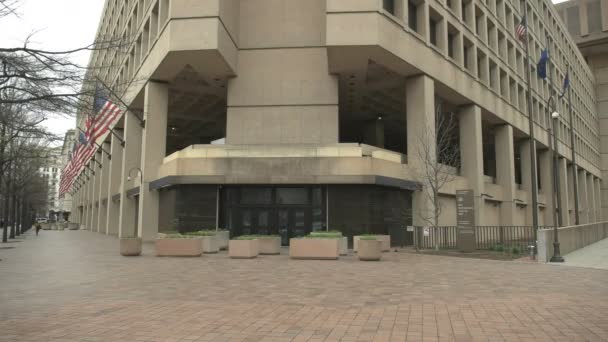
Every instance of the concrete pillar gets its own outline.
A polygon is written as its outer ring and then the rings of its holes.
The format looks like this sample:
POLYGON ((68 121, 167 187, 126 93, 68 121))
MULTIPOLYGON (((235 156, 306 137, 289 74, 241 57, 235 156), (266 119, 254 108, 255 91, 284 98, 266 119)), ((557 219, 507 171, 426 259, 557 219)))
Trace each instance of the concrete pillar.
POLYGON ((589 223, 592 223, 597 222, 596 219, 596 209, 595 196, 593 179, 593 175, 589 173, 586 173, 587 183, 587 196, 589 223))
MULTIPOLYGON (((113 135, 112 135, 110 147, 110 151, 112 158, 109 164, 108 171, 109 175, 108 180, 108 186, 106 190, 106 195, 108 200, 107 205, 107 217, 106 224, 107 222, 106 230, 109 235, 117 235, 119 230, 119 224, 120 206, 118 201, 113 201, 112 197, 120 192, 121 180, 121 170, 123 155, 123 147, 118 139, 113 135)), ((117 134, 122 134, 122 131, 116 131, 117 134)))
POLYGON ((515 186, 514 145, 513 147, 513 130, 512 126, 506 124, 495 128, 495 135, 496 169, 496 183, 502 187, 503 199, 500 208, 500 224, 509 226, 514 224, 513 220, 516 213, 516 204, 514 200, 516 191, 515 186))
POLYGON ((540 182, 542 193, 544 196, 545 211, 544 209, 545 219, 545 225, 550 226, 557 223, 554 220, 555 206, 552 171, 552 153, 548 150, 544 150, 539 152, 540 176, 540 182))
POLYGON ((604 216, 604 214, 602 210, 602 205, 601 182, 599 178, 595 178, 594 180, 595 188, 595 206, 596 210, 597 210, 595 215, 597 222, 601 222, 605 221, 604 216))
POLYGON ((579 188, 578 186, 579 194, 579 200, 580 220, 580 224, 584 224, 589 223, 589 207, 587 191, 588 192, 587 184, 587 180, 586 173, 584 169, 579 169, 578 174, 579 188))
POLYGON ((570 225, 575 225, 576 220, 575 213, 575 205, 574 200, 575 202, 574 183, 574 174, 572 164, 568 164, 567 167, 567 175, 568 189, 569 211, 569 219, 570 225))
POLYGON ((525 219, 526 225, 533 225, 533 216, 532 193, 531 176, 530 172, 531 168, 530 146, 531 142, 530 140, 525 140, 519 145, 521 162, 522 190, 526 191, 527 197, 526 214, 525 212, 526 221, 525 219))
MULTIPOLYGON (((423 174, 424 164, 433 163, 436 157, 434 148, 428 149, 428 147, 436 146, 435 117, 435 105, 434 82, 431 78, 425 75, 408 78, 406 85, 406 93, 407 137, 407 145, 408 163, 412 169, 416 171, 419 175, 423 174)), ((429 221, 432 221, 433 213, 432 195, 428 186, 428 181, 423 177, 419 177, 423 187, 422 191, 415 191, 413 197, 413 205, 414 211, 413 220, 413 224, 417 226, 429 225, 429 221)))
POLYGON ((99 219, 100 204, 99 201, 99 191, 101 180, 102 174, 102 170, 99 166, 98 162, 100 162, 101 158, 101 152, 96 152, 94 155, 95 160, 91 162, 91 166, 95 171, 94 181, 92 185, 92 200, 91 198, 92 207, 91 226, 93 231, 100 232, 100 229, 98 225, 99 219))
POLYGON ((569 204, 570 206, 569 195, 568 177, 567 168, 567 160, 564 158, 559 158, 558 163, 558 167, 560 186, 560 207, 561 211, 560 213, 563 226, 568 226, 570 223, 570 219, 569 204))
MULTIPOLYGON (((102 153, 101 160, 102 165, 98 193, 99 208, 98 211, 98 231, 108 235, 107 226, 107 207, 108 203, 107 192, 109 176, 110 166, 110 156, 106 153, 102 153)), ((109 151, 110 149, 109 143, 103 143, 102 146, 105 151, 109 151)))
POLYGON ((145 241, 151 241, 156 238, 158 232, 159 216, 159 193, 155 190, 150 191, 149 188, 150 183, 158 178, 158 170, 166 154, 166 139, 168 107, 168 101, 169 93, 167 84, 155 82, 148 82, 145 89, 145 98, 144 117, 146 124, 142 134, 142 145, 141 168, 143 175, 143 183, 140 189, 139 204, 138 231, 139 236, 145 241))
POLYGON ((473 190, 475 198, 475 224, 480 226, 483 222, 483 208, 484 200, 481 195, 484 191, 483 170, 483 151, 482 147, 483 137, 482 133, 481 108, 476 105, 471 105, 462 109, 459 115, 459 134, 460 144, 461 174, 468 180, 469 186, 473 190))
POLYGON ((124 138, 126 143, 123 152, 121 167, 121 177, 119 213, 119 237, 133 237, 137 236, 137 228, 135 225, 137 213, 135 199, 127 197, 127 191, 135 186, 135 180, 138 180, 137 184, 139 184, 139 175, 136 170, 140 165, 142 129, 140 125, 139 121, 133 113, 125 112, 124 138), (131 180, 128 180, 130 170, 133 170, 131 180))
POLYGON ((384 127, 384 120, 375 119, 377 120, 370 121, 366 123, 364 134, 364 143, 382 148, 384 148, 385 144, 384 127))

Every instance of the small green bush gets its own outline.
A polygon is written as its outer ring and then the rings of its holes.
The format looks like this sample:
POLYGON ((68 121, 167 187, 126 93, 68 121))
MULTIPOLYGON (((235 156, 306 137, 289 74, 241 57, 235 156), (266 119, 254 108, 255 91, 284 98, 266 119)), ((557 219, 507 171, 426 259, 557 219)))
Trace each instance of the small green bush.
POLYGON ((235 240, 254 240, 259 238, 258 236, 254 235, 244 235, 242 236, 236 237, 235 240))
POLYGON ((321 237, 327 236, 330 237, 342 237, 342 233, 338 231, 314 231, 309 234, 310 236, 321 237))
POLYGON ((202 231, 188 232, 183 234, 183 235, 192 236, 214 236, 216 235, 216 231, 206 230, 200 230, 202 231))
POLYGON ((504 251, 504 247, 501 245, 497 245, 495 248, 495 250, 499 252, 503 252, 504 251))
POLYGON ((520 254, 520 249, 517 247, 513 247, 511 251, 513 253, 511 254, 516 254, 516 255, 520 254))
POLYGON ((487 249, 490 251, 494 251, 495 249, 495 247, 493 246, 491 246, 487 249))
POLYGON ((361 235, 359 239, 362 240, 377 240, 377 237, 374 235, 364 234, 366 235, 361 235))
POLYGON ((342 238, 342 234, 340 233, 320 232, 315 232, 314 234, 312 233, 307 236, 303 237, 305 238, 312 239, 335 239, 342 238))

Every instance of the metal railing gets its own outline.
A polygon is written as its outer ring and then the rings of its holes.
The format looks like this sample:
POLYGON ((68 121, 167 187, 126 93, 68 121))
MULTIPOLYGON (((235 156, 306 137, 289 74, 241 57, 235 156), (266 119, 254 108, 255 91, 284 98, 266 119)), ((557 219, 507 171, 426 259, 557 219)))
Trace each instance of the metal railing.
MULTIPOLYGON (((535 234, 533 226, 476 226, 475 228, 477 249, 482 250, 494 249, 500 246, 505 249, 518 248, 523 254, 527 251, 529 247, 535 245, 535 234)), ((453 249, 457 248, 458 236, 458 230, 457 226, 441 226, 436 229, 432 227, 414 227, 414 246, 420 249, 434 249, 437 244, 440 249, 453 249)), ((539 229, 546 229, 552 227, 539 227, 539 229)))

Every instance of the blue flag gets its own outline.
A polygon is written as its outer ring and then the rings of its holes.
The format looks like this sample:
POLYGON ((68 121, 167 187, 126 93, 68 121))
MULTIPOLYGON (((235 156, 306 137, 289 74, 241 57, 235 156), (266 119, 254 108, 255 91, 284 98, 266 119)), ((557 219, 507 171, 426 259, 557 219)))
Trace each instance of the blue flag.
POLYGON ((570 82, 569 79, 569 73, 567 73, 564 79, 562 92, 561 93, 559 96, 560 99, 563 98, 566 93, 567 89, 568 90, 570 82))
POLYGON ((79 136, 79 140, 80 144, 86 145, 87 144, 87 140, 86 136, 82 131, 79 136))
POLYGON ((98 84, 97 83, 94 99, 93 112, 92 116, 94 116, 100 112, 106 104, 108 100, 109 96, 108 91, 104 89, 98 84))
POLYGON ((549 54, 547 49, 544 49, 541 54, 540 58, 537 64, 537 74, 539 78, 544 79, 547 77, 547 63, 549 59, 549 54))

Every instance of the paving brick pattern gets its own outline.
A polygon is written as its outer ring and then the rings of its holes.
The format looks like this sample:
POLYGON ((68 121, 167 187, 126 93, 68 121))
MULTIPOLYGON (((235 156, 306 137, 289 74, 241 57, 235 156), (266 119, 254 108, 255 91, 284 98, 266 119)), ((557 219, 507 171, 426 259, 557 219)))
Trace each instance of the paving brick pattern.
POLYGON ((565 267, 513 261, 498 261, 398 253, 385 254, 383 263, 359 262, 352 256, 336 261, 289 260, 286 255, 261 257, 254 260, 230 260, 225 253, 197 258, 155 258, 151 244, 146 246, 142 257, 126 258, 118 256, 118 239, 84 231, 42 232, 40 237, 27 236, 12 249, 0 249, 0 341, 359 341, 608 341, 608 270, 565 267))

